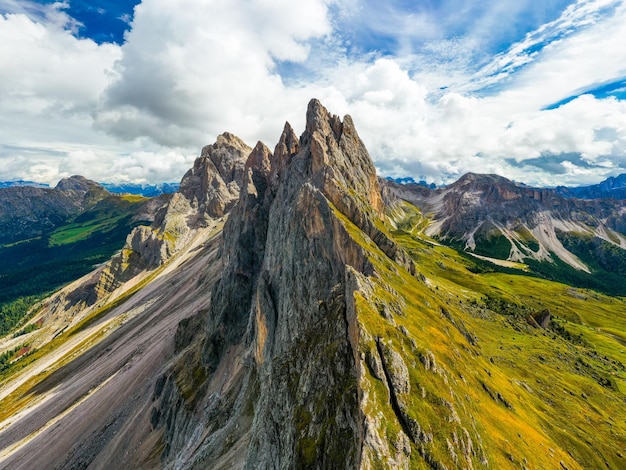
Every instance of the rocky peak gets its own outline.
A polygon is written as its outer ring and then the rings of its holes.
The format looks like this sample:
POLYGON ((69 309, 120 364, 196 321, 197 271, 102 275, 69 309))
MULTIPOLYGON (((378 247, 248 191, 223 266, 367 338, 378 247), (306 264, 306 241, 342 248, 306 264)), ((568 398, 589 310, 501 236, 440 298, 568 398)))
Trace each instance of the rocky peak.
POLYGON ((142 271, 156 268, 164 263, 192 240, 198 230, 209 226, 229 212, 238 200, 241 189, 244 185, 245 164, 252 149, 237 137, 229 133, 219 135, 215 143, 204 147, 200 157, 196 159, 193 166, 182 178, 179 189, 158 213, 151 227, 136 227, 127 238, 125 249, 113 260, 102 275, 97 290, 110 292, 142 271))
POLYGON ((75 174, 74 176, 60 180, 55 189, 64 193, 70 200, 83 209, 90 207, 105 198, 111 195, 103 186, 96 182, 75 174))
POLYGON ((96 182, 79 175, 75 175, 68 178, 65 178, 59 181, 55 189, 63 191, 76 191, 85 192, 94 190, 108 192, 103 186, 96 182))
POLYGON ((267 177, 271 171, 271 164, 272 154, 268 147, 263 142, 259 141, 254 148, 246 160, 245 167, 246 171, 253 170, 251 171, 257 172, 267 177))
POLYGON ((301 146, 306 148, 309 154, 314 181, 322 186, 325 194, 338 208, 352 219, 363 204, 368 205, 378 214, 382 214, 383 206, 380 188, 373 163, 365 146, 359 137, 351 117, 346 115, 343 122, 335 115, 331 115, 318 100, 314 99, 308 105, 306 129, 301 138, 301 146), (346 198, 344 194, 352 192, 357 198, 346 198))
POLYGON ((298 153, 300 146, 299 139, 292 128, 290 124, 286 122, 278 143, 275 147, 274 153, 271 159, 271 165, 272 171, 270 180, 272 187, 275 187, 287 168, 290 164, 293 157, 298 153))
POLYGON ((263 197, 266 189, 269 185, 270 175, 272 171, 271 165, 272 153, 266 145, 259 141, 250 154, 246 162, 245 167, 246 176, 244 180, 242 193, 249 194, 254 193, 254 196, 263 197))
POLYGON ((181 181, 180 192, 195 207, 206 210, 211 217, 219 217, 228 211, 237 198, 240 189, 243 185, 244 164, 252 149, 237 137, 229 133, 224 133, 218 137, 215 143, 204 147, 200 157, 195 160, 193 168, 186 173, 181 181))
POLYGON ((209 159, 215 167, 223 181, 227 184, 234 181, 241 187, 243 183, 244 164, 252 149, 242 140, 238 137, 228 132, 225 132, 218 136, 215 143, 210 145, 205 146, 202 150, 200 159, 205 158, 209 159))
MULTIPOLYGON (((263 143, 257 144, 246 161, 244 187, 224 226, 222 251, 223 269, 211 295, 211 304, 203 318, 206 336, 199 345, 207 383, 202 390, 219 390, 215 398, 202 397, 197 409, 206 409, 208 414, 231 416, 213 436, 229 433, 239 425, 235 440, 241 439, 246 448, 244 468, 290 468, 299 464, 308 468, 358 468, 363 435, 356 384, 358 353, 354 307, 355 276, 372 274, 373 268, 364 250, 351 236, 346 218, 359 227, 391 258, 404 261, 408 258, 375 224, 382 211, 382 201, 374 167, 350 117, 340 118, 330 115, 316 99, 308 107, 306 129, 298 142, 290 125, 286 124, 273 156, 263 143), (235 354, 245 357, 245 365, 223 383, 226 368, 230 368, 235 354), (309 436, 322 436, 313 453, 308 453, 296 443, 309 436), (254 418, 240 421, 240 413, 246 408, 245 400, 251 400, 254 418), (303 422, 302 415, 315 417, 303 422)), ((177 415, 177 419, 164 422, 168 451, 175 455, 184 441, 178 439, 189 418, 173 391, 175 382, 170 380, 158 416, 177 415)), ((208 437, 198 448, 198 455, 221 455, 214 437, 208 437)))

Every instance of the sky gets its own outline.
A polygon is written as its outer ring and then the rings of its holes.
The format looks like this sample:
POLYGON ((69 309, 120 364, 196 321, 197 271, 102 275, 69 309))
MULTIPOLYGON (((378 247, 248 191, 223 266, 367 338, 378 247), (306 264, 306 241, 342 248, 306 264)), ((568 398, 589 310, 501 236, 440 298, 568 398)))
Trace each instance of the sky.
POLYGON ((299 134, 303 131, 307 102, 315 96, 335 115, 350 114, 381 176, 407 177, 445 185, 467 172, 496 173, 526 184, 544 186, 593 184, 626 171, 626 2, 611 0, 474 0, 392 0, 384 2, 370 0, 125 0, 0 0, 0 180, 30 180, 54 185, 60 179, 77 173, 101 182, 178 182, 203 148, 224 131, 233 132, 252 146, 260 139, 273 149, 287 120, 299 134))

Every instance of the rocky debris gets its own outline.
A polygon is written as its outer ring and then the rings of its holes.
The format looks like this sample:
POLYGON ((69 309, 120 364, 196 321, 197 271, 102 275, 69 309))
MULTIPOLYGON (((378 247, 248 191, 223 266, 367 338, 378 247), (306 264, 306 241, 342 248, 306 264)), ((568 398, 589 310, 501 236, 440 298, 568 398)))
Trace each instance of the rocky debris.
POLYGON ((547 308, 541 311, 534 314, 529 314, 526 318, 528 324, 535 328, 547 329, 550 325, 551 319, 551 313, 547 308))
POLYGON ((510 410, 513 410, 513 405, 501 395, 501 393, 495 390, 494 390, 485 383, 481 381, 482 388, 491 398, 493 400, 500 403, 510 410))

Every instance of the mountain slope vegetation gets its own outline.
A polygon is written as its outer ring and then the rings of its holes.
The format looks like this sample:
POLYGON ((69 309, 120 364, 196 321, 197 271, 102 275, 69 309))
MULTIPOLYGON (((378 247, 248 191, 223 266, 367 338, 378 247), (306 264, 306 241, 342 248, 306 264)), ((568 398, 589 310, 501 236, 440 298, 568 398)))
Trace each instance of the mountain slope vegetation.
MULTIPOLYGON (((161 202, 135 196, 115 196, 108 193, 100 186, 81 177, 72 177, 78 181, 78 186, 62 182, 60 188, 43 190, 29 207, 24 207, 17 217, 5 210, 2 215, 7 224, 1 238, 5 241, 0 247, 0 333, 5 334, 21 321, 28 308, 47 294, 93 270, 95 266, 106 261, 117 251, 121 249, 129 232, 134 226, 153 219, 155 209, 161 202), (63 201, 61 209, 49 200, 63 201), (14 232, 10 227, 18 227, 14 232)), ((0 196, 11 207, 24 197, 23 188, 7 188, 0 196)))
MULTIPOLYGON (((412 469, 503 468, 620 469, 626 465, 626 299, 533 275, 532 262, 559 263, 585 274, 562 258, 595 270, 584 250, 623 250, 619 243, 572 245, 560 234, 567 251, 542 259, 497 259, 489 250, 479 257, 467 252, 467 244, 447 246, 441 241, 456 228, 432 209, 478 207, 463 220, 471 235, 481 212, 474 174, 451 200, 425 187, 415 191, 381 182, 349 116, 339 119, 314 100, 308 104, 306 127, 299 139, 288 123, 273 151, 260 142, 252 149, 230 134, 224 134, 197 159, 176 193, 150 226, 135 227, 121 252, 96 270, 43 301, 28 324, 39 328, 0 341, 4 369, 0 375, 0 465, 9 468, 209 468, 408 468, 412 469)), ((490 220, 503 236, 538 253, 548 245, 531 226, 510 230, 502 212, 490 220)), ((482 185, 488 201, 514 200, 515 191, 502 192, 501 180, 482 185)), ((605 216, 593 233, 620 236, 605 216)), ((517 223, 535 203, 523 200, 511 224, 517 223)), ((604 203, 602 210, 619 221, 620 213, 604 203)), ((74 240, 74 232, 67 231, 55 240, 74 240)))

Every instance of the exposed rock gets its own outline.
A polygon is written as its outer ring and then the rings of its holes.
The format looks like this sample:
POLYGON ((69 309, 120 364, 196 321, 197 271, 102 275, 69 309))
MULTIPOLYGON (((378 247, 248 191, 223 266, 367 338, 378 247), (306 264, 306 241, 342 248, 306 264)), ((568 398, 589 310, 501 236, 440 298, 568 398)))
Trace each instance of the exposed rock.
POLYGON ((381 356, 383 366, 390 380, 390 384, 396 395, 405 394, 409 394, 411 389, 409 379, 408 369, 399 353, 393 349, 387 344, 380 341, 377 342, 381 356))
MULTIPOLYGON (((207 227, 230 210, 238 199, 244 176, 244 165, 252 149, 237 137, 227 132, 217 137, 216 143, 203 148, 201 156, 195 160, 194 165, 184 176, 181 181, 179 189, 159 210, 151 227, 137 226, 127 238, 125 248, 110 261, 103 271, 95 288, 99 297, 111 292, 143 271, 155 269, 162 265, 183 247, 187 245, 198 229, 207 227)), ((63 183, 63 186, 76 186, 78 183, 63 183)))
POLYGON ((368 350, 366 354, 366 359, 365 357, 366 362, 370 369, 373 376, 380 380, 385 380, 385 376, 382 364, 378 354, 376 351, 368 350))
POLYGON ((534 315, 534 319, 541 328, 546 329, 549 327, 551 319, 551 314, 549 310, 545 309, 540 312, 534 315))
POLYGON ((430 351, 426 351, 419 355, 420 360, 424 366, 426 370, 434 372, 438 372, 438 369, 434 354, 430 351))
MULTIPOLYGON (((203 148, 201 156, 194 162, 194 166, 186 173, 181 181, 179 192, 189 205, 187 217, 187 224, 192 228, 196 226, 205 224, 207 217, 220 217, 230 210, 239 197, 240 190, 243 185, 244 169, 245 162, 252 149, 245 144, 241 139, 229 133, 218 136, 216 143, 203 148)), ((181 213, 182 206, 172 212, 181 213)))
POLYGON ((563 245, 559 231, 565 233, 591 233, 599 240, 622 247, 626 246, 626 201, 584 200, 562 197, 554 189, 532 188, 517 184, 501 176, 468 173, 449 186, 435 190, 412 184, 400 185, 388 180, 381 180, 387 200, 393 201, 393 197, 403 199, 419 207, 425 212, 434 212, 434 221, 426 230, 426 234, 457 243, 463 243, 466 250, 488 257, 522 262, 526 258, 542 261, 551 261, 556 257, 576 269, 590 273, 589 267, 563 245))
MULTIPOLYGON (((222 371, 234 350, 247 351, 251 361, 246 369, 222 387, 223 393, 236 398, 227 420, 213 427, 214 431, 199 447, 195 459, 220 454, 217 437, 235 422, 241 422, 243 409, 253 405, 255 418, 240 432, 247 468, 303 466, 309 468, 352 468, 358 465, 363 434, 358 403, 356 354, 353 343, 355 315, 350 313, 353 284, 346 282, 348 266, 362 273, 371 273, 371 267, 361 247, 353 241, 337 211, 354 223, 374 225, 368 220, 382 208, 375 170, 348 116, 342 122, 314 100, 309 105, 306 130, 297 144, 290 126, 286 125, 274 154, 258 143, 245 164, 242 192, 225 225, 223 253, 225 264, 221 279, 213 291, 202 355, 209 390, 221 381, 222 371)), ((170 455, 179 455, 183 441, 178 438, 193 420, 177 404, 179 400, 168 400, 175 408, 174 414, 162 408, 161 415, 175 417, 165 423, 170 455)))

